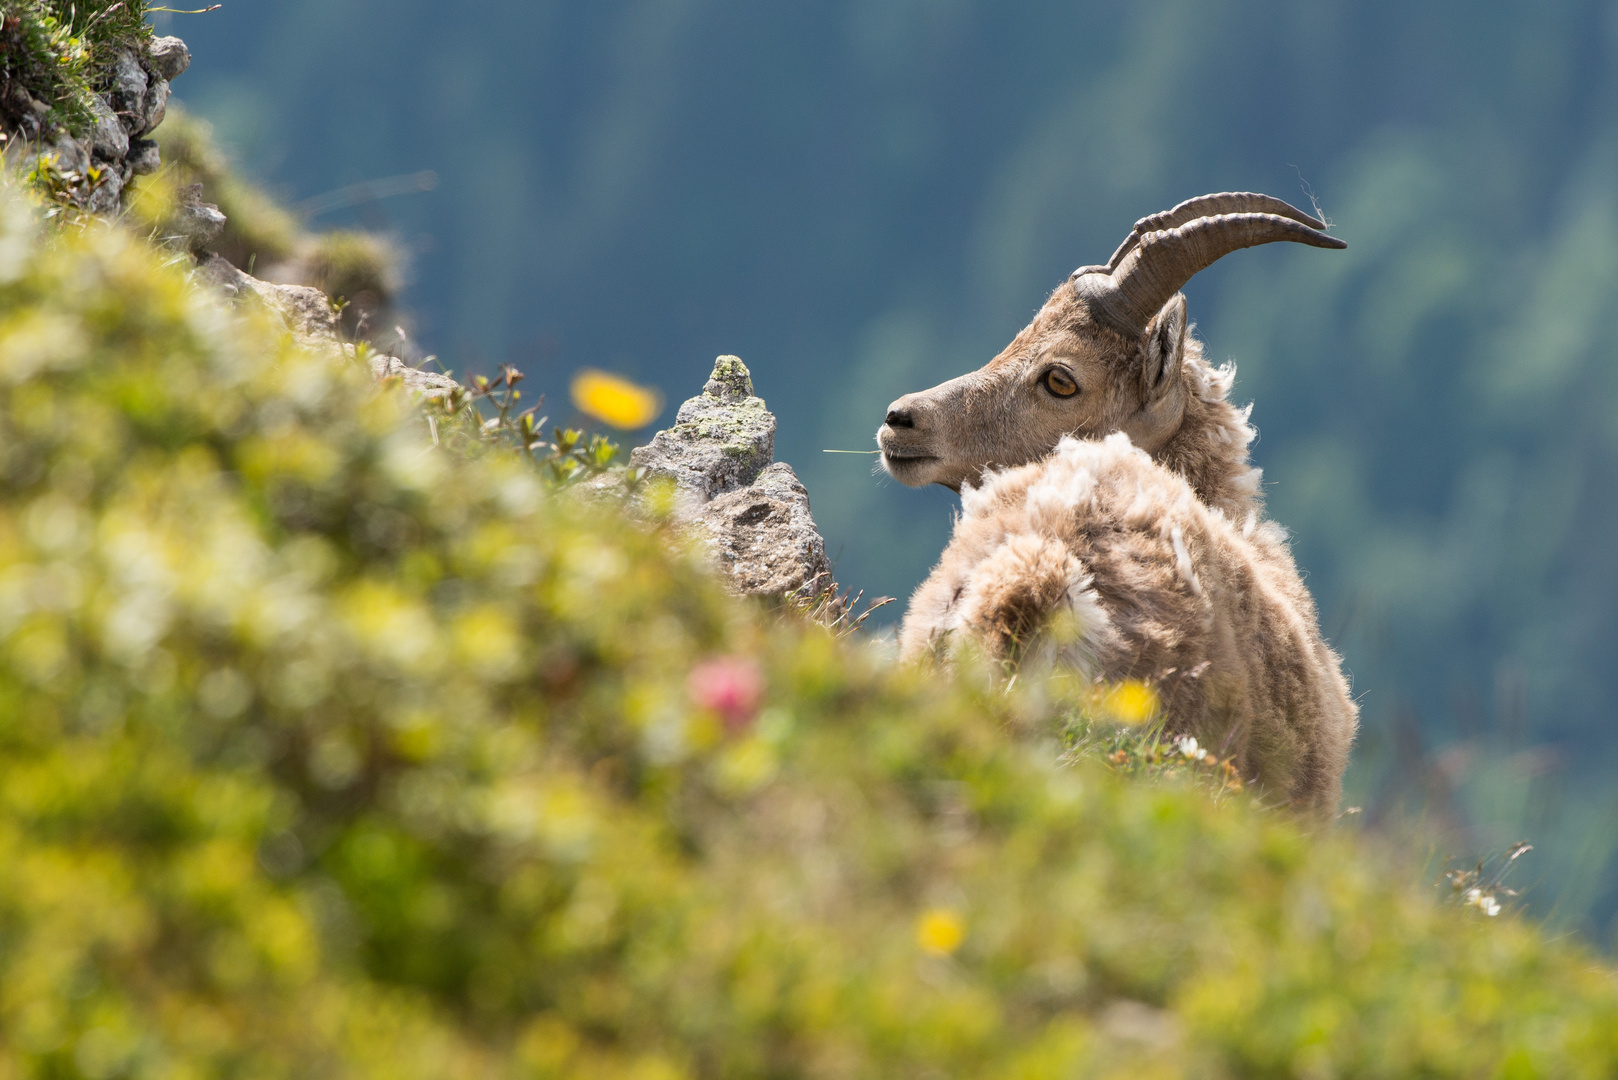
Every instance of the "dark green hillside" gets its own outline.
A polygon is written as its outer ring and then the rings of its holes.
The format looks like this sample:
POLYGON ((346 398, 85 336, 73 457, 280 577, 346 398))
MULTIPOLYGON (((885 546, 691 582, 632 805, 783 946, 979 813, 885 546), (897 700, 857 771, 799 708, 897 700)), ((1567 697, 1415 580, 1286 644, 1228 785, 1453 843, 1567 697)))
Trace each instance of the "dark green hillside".
POLYGON ((1119 777, 1091 752, 1062 767, 1057 709, 971 678, 922 680, 810 625, 731 600, 654 525, 556 493, 515 455, 436 450, 413 403, 337 359, 304 355, 269 321, 227 313, 179 267, 124 233, 94 222, 47 232, 16 190, 0 190, 0 1075, 88 1078, 202 1076, 546 1077, 1253 1076, 1607 1077, 1618 1069, 1618 981, 1605 963, 1521 917, 1439 904, 1418 873, 1334 827, 1312 834, 1284 815, 1186 780, 1119 777))

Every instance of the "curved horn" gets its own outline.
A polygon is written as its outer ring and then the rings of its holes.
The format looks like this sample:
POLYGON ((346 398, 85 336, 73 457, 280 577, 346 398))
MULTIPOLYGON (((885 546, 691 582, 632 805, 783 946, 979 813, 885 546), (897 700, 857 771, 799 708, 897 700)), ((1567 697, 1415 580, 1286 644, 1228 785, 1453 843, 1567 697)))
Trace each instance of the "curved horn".
POLYGON ((1113 270, 1147 233, 1172 229, 1206 216, 1258 213, 1277 215, 1305 224, 1316 230, 1325 230, 1325 222, 1292 206, 1280 199, 1260 193, 1244 192, 1226 192, 1205 195, 1186 200, 1168 210, 1145 217, 1136 222, 1131 235, 1118 247, 1106 265, 1113 270))
POLYGON ((1272 242, 1289 241, 1322 248, 1345 249, 1348 244, 1294 218, 1268 213, 1238 213, 1202 217, 1168 230, 1146 232, 1110 273, 1106 267, 1083 268, 1073 282, 1075 292, 1083 299, 1093 315, 1127 336, 1138 337, 1163 305, 1198 272, 1234 250, 1272 242))

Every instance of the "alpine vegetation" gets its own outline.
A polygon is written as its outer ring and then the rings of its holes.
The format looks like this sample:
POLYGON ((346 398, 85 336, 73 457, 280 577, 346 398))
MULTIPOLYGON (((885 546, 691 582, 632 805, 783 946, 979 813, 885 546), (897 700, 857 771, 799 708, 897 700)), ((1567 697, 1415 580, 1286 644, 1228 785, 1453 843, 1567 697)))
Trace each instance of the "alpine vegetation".
MULTIPOLYGON (((1608 960, 1498 903, 1492 875, 1453 877, 1447 906, 1382 844, 1210 793, 1186 774, 1127 775, 1096 752, 1056 758, 1048 698, 977 677, 931 678, 793 613, 741 602, 669 528, 593 488, 614 457, 605 440, 565 431, 550 445, 517 403, 514 371, 418 395, 404 376, 377 383, 357 356, 290 331, 272 305, 227 302, 205 272, 95 217, 69 223, 0 175, 0 1077, 259 1077, 523 1080, 967 1077, 1610 1077, 1618 1074, 1618 985, 1608 960)), ((775 500, 780 474, 748 499, 775 500)))
POLYGON ((911 658, 937 653, 959 638, 975 642, 994 658, 1022 663, 1037 655, 1101 680, 1143 679, 1156 687, 1172 726, 1233 760, 1242 777, 1302 808, 1328 812, 1336 806, 1358 715, 1338 658, 1321 636, 1316 608, 1295 567, 1284 530, 1263 518, 1260 472, 1249 463, 1250 412, 1228 402, 1235 369, 1211 367, 1189 326, 1182 286, 1197 272, 1236 249, 1279 241, 1343 249, 1324 222, 1268 195, 1228 193, 1203 196, 1141 220, 1105 266, 1079 267, 1001 354, 980 370, 893 402, 878 436, 884 468, 906 485, 939 483, 963 494, 962 515, 938 566, 912 597, 901 632, 902 653, 911 658))

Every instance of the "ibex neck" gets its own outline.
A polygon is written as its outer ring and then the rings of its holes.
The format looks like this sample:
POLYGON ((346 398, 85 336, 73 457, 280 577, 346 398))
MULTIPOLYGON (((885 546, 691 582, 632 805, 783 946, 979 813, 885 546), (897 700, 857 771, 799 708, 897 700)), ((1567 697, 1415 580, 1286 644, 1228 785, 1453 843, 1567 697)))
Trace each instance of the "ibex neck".
POLYGON ((1182 426, 1153 456, 1164 465, 1182 474, 1205 504, 1220 510, 1239 527, 1262 516, 1261 471, 1250 464, 1248 449, 1256 433, 1247 421, 1252 407, 1236 408, 1227 399, 1236 375, 1232 364, 1215 369, 1202 358, 1201 342, 1188 339, 1182 372, 1186 380, 1187 404, 1182 426))

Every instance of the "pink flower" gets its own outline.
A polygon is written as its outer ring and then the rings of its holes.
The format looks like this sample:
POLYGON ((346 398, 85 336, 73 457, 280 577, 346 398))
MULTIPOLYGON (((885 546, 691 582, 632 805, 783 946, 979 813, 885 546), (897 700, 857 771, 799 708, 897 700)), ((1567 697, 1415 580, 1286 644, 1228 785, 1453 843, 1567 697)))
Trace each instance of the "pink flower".
POLYGON ((752 660, 740 657, 721 657, 703 662, 691 671, 686 684, 690 698, 699 707, 717 713, 731 732, 745 730, 754 719, 762 703, 765 686, 764 675, 752 660))

